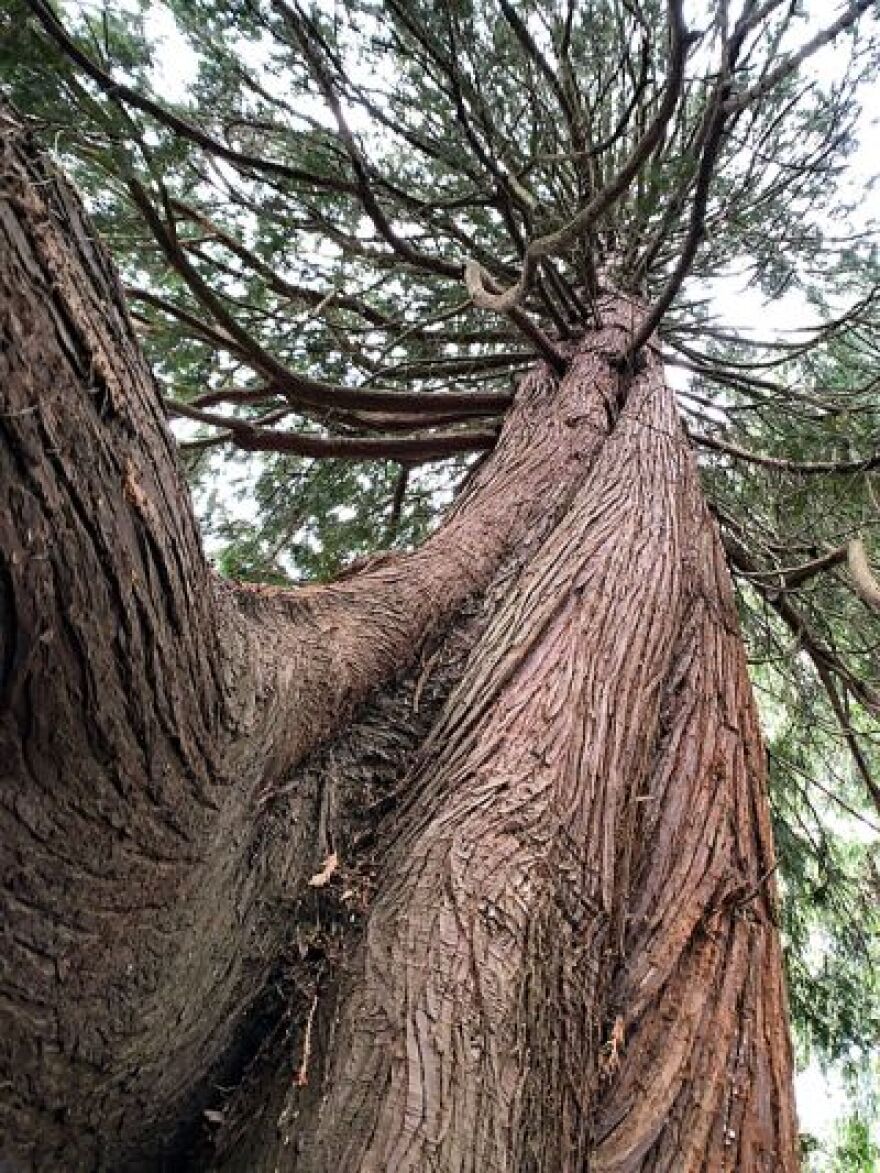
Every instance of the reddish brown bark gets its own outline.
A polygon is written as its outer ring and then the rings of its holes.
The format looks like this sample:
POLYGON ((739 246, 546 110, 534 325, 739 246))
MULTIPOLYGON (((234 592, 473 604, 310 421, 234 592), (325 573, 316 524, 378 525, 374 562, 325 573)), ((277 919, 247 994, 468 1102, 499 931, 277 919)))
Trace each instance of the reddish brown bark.
MULTIPOLYGON (((523 381, 497 444, 436 534, 417 552, 375 563, 338 583, 291 592, 223 585, 207 569, 153 384, 136 347, 115 278, 72 196, 4 118, 0 226, 0 552, 0 733, 3 948, 0 988, 3 1155, 29 1168, 156 1167, 166 1139, 202 1109, 289 934, 284 910, 306 890, 326 839, 327 805, 294 767, 321 743, 346 734, 354 707, 408 669, 429 637, 468 661, 442 711, 445 684, 415 718, 433 658, 401 686, 413 709, 395 714, 407 744, 387 769, 410 804, 395 826, 360 952, 347 970, 336 1015, 332 982, 317 1014, 310 1088, 290 1087, 290 1069, 278 1071, 274 1115, 242 1168, 399 1169, 794 1169, 788 1035, 772 902, 763 759, 724 562, 658 365, 626 379, 610 366, 632 326, 634 309, 621 298, 606 302, 606 328, 581 346, 560 383, 542 369, 523 381), (468 601, 484 597, 484 619, 463 619, 468 601)), ((298 1024, 300 1048, 314 1022, 298 1024)))
POLYGON ((297 1169, 590 1170, 783 1170, 796 1168, 789 1048, 773 902, 763 755, 725 563, 661 370, 654 364, 632 386, 621 418, 566 512, 513 587, 476 649, 427 746, 425 761, 408 784, 416 797, 388 861, 347 998, 312 1153, 297 1169))

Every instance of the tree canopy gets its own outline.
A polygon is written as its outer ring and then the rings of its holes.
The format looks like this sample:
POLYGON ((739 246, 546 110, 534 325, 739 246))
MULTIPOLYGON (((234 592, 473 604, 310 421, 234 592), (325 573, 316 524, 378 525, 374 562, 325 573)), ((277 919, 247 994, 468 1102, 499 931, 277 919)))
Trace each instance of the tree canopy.
POLYGON ((539 360, 561 370, 580 336, 598 324, 597 294, 609 286, 639 297, 649 307, 646 323, 614 359, 623 369, 657 346, 667 363, 732 567, 770 754, 791 1002, 803 1049, 863 1071, 879 1023, 877 873, 869 855, 880 824, 880 603, 870 568, 880 557, 880 423, 876 372, 880 334, 878 229, 865 208, 866 179, 852 173, 880 60, 876 5, 636 0, 431 0, 367 0, 311 5, 292 0, 140 0, 102 5, 6 0, 0 11, 0 73, 8 94, 80 184, 123 273, 134 314, 172 417, 189 421, 181 443, 221 568, 234 576, 277 582, 336 573, 350 558, 418 541, 479 455, 492 447, 518 375, 539 360), (169 70, 162 27, 187 46, 192 82, 180 98, 161 92, 169 70), (763 307, 763 335, 726 319, 736 296, 763 307), (233 503, 235 477, 243 478, 246 508, 233 503))

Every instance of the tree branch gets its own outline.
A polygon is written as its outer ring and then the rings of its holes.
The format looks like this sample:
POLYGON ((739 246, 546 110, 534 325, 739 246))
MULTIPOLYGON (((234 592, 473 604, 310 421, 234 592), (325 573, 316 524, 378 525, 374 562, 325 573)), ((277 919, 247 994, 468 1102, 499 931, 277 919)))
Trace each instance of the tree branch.
POLYGON ((733 114, 738 113, 771 91, 784 79, 799 68, 803 62, 833 40, 843 31, 854 24, 872 5, 875 0, 854 0, 834 23, 822 30, 809 41, 752 87, 731 96, 724 103, 724 114, 733 114))
POLYGON ((106 94, 148 114, 167 127, 211 154, 243 168, 276 175, 313 188, 347 194, 357 194, 357 185, 350 180, 317 174, 233 149, 192 123, 168 110, 157 102, 115 80, 77 47, 46 0, 25 0, 50 38, 67 57, 78 65, 106 94))
POLYGON ((347 122, 342 107, 331 80, 315 48, 309 29, 309 22, 285 0, 273 0, 273 5, 287 22, 297 40, 314 78, 320 88, 337 124, 339 137, 350 159, 356 178, 356 192, 367 214, 381 236, 401 258, 418 268, 443 276, 459 279, 463 276, 462 264, 449 262, 421 251, 399 235, 392 226, 376 198, 365 162, 347 122))
POLYGON ((498 437, 497 431, 474 431, 438 432, 415 436, 322 437, 299 432, 271 431, 239 418, 204 411, 182 403, 165 400, 166 409, 172 414, 216 427, 228 432, 232 443, 245 451, 285 452, 305 457, 358 460, 371 459, 396 459, 412 463, 439 459, 459 453, 488 450, 494 446, 498 437))
POLYGON ((786 458, 773 457, 762 455, 710 436, 687 429, 687 433, 692 442, 700 446, 765 468, 802 475, 845 475, 869 471, 880 466, 880 450, 861 460, 847 461, 826 461, 804 462, 786 458))
POLYGON ((133 178, 129 180, 129 191, 165 255, 195 295, 229 336, 230 342, 249 363, 277 386, 291 402, 327 410, 337 406, 359 410, 448 412, 462 409, 479 414, 500 410, 509 405, 512 396, 504 393, 467 393, 441 392, 410 395, 393 391, 368 391, 327 383, 293 371, 281 363, 240 325, 190 263, 171 229, 163 223, 141 183, 133 178))
POLYGON ((684 76, 684 65, 690 40, 683 18, 681 0, 668 0, 668 19, 671 41, 670 69, 662 100, 652 121, 626 161, 614 177, 581 211, 559 230, 531 241, 527 248, 518 282, 504 291, 492 294, 487 287, 487 275, 477 262, 469 261, 466 281, 474 303, 482 308, 506 313, 519 304, 529 289, 539 260, 556 252, 572 243, 591 229, 600 215, 615 203, 628 188, 659 141, 678 103, 684 76))
POLYGON ((859 538, 854 538, 847 545, 847 563, 850 576, 857 593, 867 606, 880 613, 880 584, 872 572, 867 557, 863 541, 859 538))

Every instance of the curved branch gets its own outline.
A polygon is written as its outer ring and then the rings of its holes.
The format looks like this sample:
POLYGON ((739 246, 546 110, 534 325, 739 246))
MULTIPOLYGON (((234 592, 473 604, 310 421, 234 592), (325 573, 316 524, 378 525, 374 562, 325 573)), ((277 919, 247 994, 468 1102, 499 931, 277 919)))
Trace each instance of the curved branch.
POLYGON ((473 260, 468 260, 465 265, 465 281, 468 292, 475 306, 479 308, 502 313, 515 325, 520 332, 533 343, 540 354, 557 374, 562 374, 566 368, 567 361, 563 353, 559 351, 553 342, 518 304, 512 304, 507 309, 497 310, 495 297, 485 289, 484 280, 494 289, 498 288, 489 276, 483 272, 479 263, 473 260))
POLYGON ((725 527, 722 533, 723 545, 732 566, 747 574, 750 583, 780 617, 797 638, 819 673, 830 673, 838 677, 849 692, 870 714, 880 714, 880 694, 857 677, 823 641, 801 613, 791 602, 785 591, 761 581, 761 570, 742 541, 727 527, 729 519, 723 517, 719 509, 714 509, 725 527))
POLYGON ((326 410, 335 407, 396 412, 402 410, 445 413, 462 410, 477 414, 504 409, 511 401, 511 393, 470 393, 440 392, 410 395, 393 391, 368 391, 329 383, 292 371, 278 360, 242 327, 189 261, 171 228, 162 221, 143 186, 135 179, 129 179, 129 186, 132 196, 167 259, 181 276, 199 301, 229 336, 229 343, 255 368, 276 384, 289 401, 326 410))
POLYGON ((493 448, 499 435, 495 430, 439 432, 422 435, 350 437, 328 437, 296 432, 266 430, 246 420, 197 409, 185 404, 165 400, 166 409, 172 414, 223 429, 235 446, 246 451, 284 452, 306 457, 359 460, 370 459, 398 459, 410 463, 440 459, 463 452, 484 451, 493 448))
POLYGON ((668 0, 668 18, 671 40, 671 57, 669 74, 661 103, 651 123, 617 174, 577 215, 557 231, 532 240, 527 247, 518 283, 495 295, 487 289, 487 275, 476 262, 469 262, 470 271, 465 277, 475 305, 500 312, 508 312, 518 305, 529 289, 539 261, 572 243, 591 229, 600 215, 613 205, 628 188, 660 140, 679 100, 684 77, 684 66, 690 39, 683 18, 681 0, 668 0))

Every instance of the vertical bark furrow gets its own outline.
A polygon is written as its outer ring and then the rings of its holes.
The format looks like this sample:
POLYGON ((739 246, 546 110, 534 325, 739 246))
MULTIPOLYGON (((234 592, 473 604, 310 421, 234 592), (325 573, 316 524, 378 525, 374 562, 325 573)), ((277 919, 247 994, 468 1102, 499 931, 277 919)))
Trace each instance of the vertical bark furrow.
MULTIPOLYGON (((139 1012, 161 982, 163 941, 181 923, 173 908, 204 834, 205 797, 216 781, 205 747, 216 744, 219 730, 213 600, 192 514, 152 381, 125 316, 115 275, 88 231, 77 201, 4 114, 0 123, 2 166, 0 210, 0 540, 8 605, 2 617, 5 657, 0 724, 2 879, 4 942, 0 994, 3 1073, 12 1088, 2 1099, 10 1120, 8 1144, 39 1152, 38 1165, 90 1163, 143 1113, 135 1095, 127 1108, 112 1096, 147 1057, 134 1041, 144 1030, 139 1012)), ((161 1034, 146 1045, 156 1059, 168 1046, 161 1034)))
POLYGON ((425 761, 408 783, 415 796, 396 838, 342 1011, 337 1055, 326 1076, 326 1097, 316 1125, 305 1121, 297 1170, 380 1170, 631 1171, 795 1169, 795 1135, 779 950, 767 880, 772 861, 760 739, 724 560, 661 373, 653 366, 630 389, 621 418, 582 485, 491 621, 425 747, 425 761))
POLYGON ((419 647, 487 589, 491 616, 406 782, 408 796, 338 1019, 326 1025, 335 1049, 321 1094, 293 1103, 299 1144, 279 1147, 278 1166, 327 1171, 687 1171, 795 1169, 791 1066, 771 885, 772 857, 761 748, 724 561, 654 353, 638 377, 617 374, 606 357, 624 349, 639 308, 607 297, 604 328, 580 343, 561 382, 539 367, 522 382, 498 443, 438 531, 417 551, 381 561, 330 586, 283 591, 218 584, 208 571, 158 395, 136 344, 113 269, 72 192, 42 160, 13 117, 0 111, 0 912, 0 1059, 2 1151, 36 1168, 156 1167, 162 1139, 204 1105, 204 1087, 278 958, 283 916, 265 916, 265 901, 300 893, 327 833, 320 785, 292 780, 285 825, 265 815, 264 798, 365 699, 415 661, 419 647))
POLYGON ((270 836, 262 797, 362 701, 414 660, 421 642, 496 581, 491 617, 406 781, 408 797, 336 1022, 326 1087, 298 1117, 299 1145, 281 1146, 279 1166, 337 1173, 395 1170, 639 1173, 794 1170, 795 1135, 762 749, 723 557, 654 354, 641 374, 623 379, 603 356, 621 350, 633 316, 608 298, 605 329, 582 343, 561 383, 540 368, 523 381, 498 443, 442 526, 419 551, 385 560, 329 586, 289 592, 218 585, 208 572, 157 394, 138 350, 109 260, 93 240, 74 194, 50 172, 10 118, 0 113, 0 819, 2 922, 0 1065, 4 1149, 39 1168, 134 1167, 199 1099, 198 1086, 226 1050, 278 953, 280 916, 263 928, 262 901, 303 888, 322 832, 314 785, 290 796, 289 824, 270 836), (507 558, 510 582, 495 579, 507 558))
MULTIPOLYGON (((484 463, 436 532, 416 551, 384 560, 340 582, 291 592, 264 590, 241 592, 241 603, 261 625, 274 620, 280 630, 278 666, 273 674, 280 692, 278 708, 286 727, 269 732, 285 761, 297 761, 339 723, 341 716, 409 662, 420 636, 443 625, 466 599, 487 589, 503 560, 515 549, 520 555, 539 542, 567 506, 602 445, 607 429, 603 403, 617 377, 599 352, 575 355, 570 373, 559 385, 542 367, 523 379, 491 460, 484 463), (303 715, 296 723, 286 719, 292 707, 303 715)), ((611 325, 597 337, 610 353, 623 337, 619 328, 611 325)))
POLYGON ((780 961, 769 876, 773 868, 759 732, 719 539, 699 501, 693 516, 696 554, 687 590, 689 620, 683 628, 665 702, 667 727, 643 795, 647 812, 640 832, 625 952, 611 995, 610 1013, 619 1016, 625 1047, 616 1058, 613 1078, 597 1105, 595 1168, 606 1173, 718 1170, 764 1171, 795 1169, 795 1127, 791 1099, 791 1057, 780 1011, 782 994, 780 961), (754 1024, 763 1021, 775 1023, 776 1036, 759 1046, 754 1024), (766 1053, 773 1055, 773 1069, 763 1060, 766 1053))

